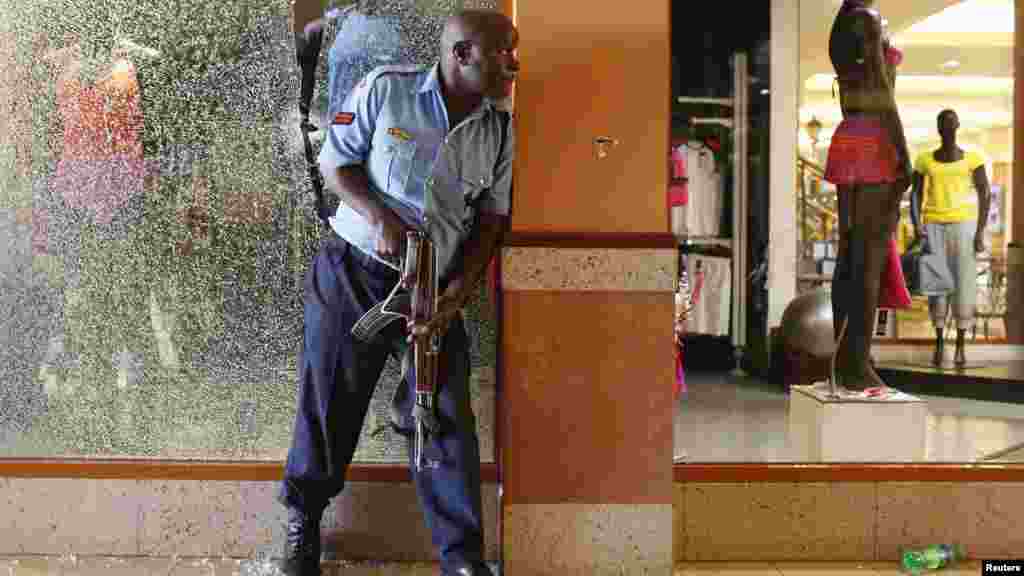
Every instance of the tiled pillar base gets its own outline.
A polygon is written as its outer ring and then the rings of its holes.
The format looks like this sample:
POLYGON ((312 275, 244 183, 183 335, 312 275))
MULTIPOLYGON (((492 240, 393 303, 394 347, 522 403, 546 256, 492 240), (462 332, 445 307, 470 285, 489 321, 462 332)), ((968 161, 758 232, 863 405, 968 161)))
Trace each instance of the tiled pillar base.
POLYGON ((673 561, 672 418, 673 385, 672 326, 677 255, 674 249, 652 249, 508 248, 503 254, 501 434, 503 492, 502 550, 504 573, 517 576, 671 574, 673 561))
POLYGON ((508 505, 504 511, 504 538, 506 553, 504 573, 513 575, 606 576, 629 574, 672 574, 672 505, 620 505, 568 504, 536 505, 508 505))

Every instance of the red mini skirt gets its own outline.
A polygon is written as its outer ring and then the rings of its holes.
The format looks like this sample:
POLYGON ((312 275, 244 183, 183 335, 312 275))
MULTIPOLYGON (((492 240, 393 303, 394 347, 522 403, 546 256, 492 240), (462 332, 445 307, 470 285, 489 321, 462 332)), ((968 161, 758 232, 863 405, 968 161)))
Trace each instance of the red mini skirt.
POLYGON ((824 177, 826 181, 838 185, 891 183, 898 179, 899 162, 897 152, 880 120, 873 116, 852 116, 842 121, 834 133, 829 150, 824 177))

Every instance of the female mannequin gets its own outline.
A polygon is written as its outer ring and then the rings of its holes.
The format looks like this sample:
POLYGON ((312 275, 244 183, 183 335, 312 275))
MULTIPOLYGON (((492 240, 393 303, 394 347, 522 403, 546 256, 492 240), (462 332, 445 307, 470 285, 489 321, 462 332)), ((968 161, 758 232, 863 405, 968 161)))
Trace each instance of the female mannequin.
POLYGON ((831 33, 829 51, 837 75, 843 120, 833 137, 826 168, 825 180, 837 185, 839 200, 839 249, 832 293, 835 332, 838 340, 837 375, 840 386, 857 391, 885 384, 871 366, 870 348, 882 273, 887 254, 887 242, 895 225, 900 198, 910 183, 910 166, 905 138, 893 95, 894 73, 902 55, 890 46, 884 34, 878 13, 871 9, 874 0, 846 0, 837 15, 831 33))

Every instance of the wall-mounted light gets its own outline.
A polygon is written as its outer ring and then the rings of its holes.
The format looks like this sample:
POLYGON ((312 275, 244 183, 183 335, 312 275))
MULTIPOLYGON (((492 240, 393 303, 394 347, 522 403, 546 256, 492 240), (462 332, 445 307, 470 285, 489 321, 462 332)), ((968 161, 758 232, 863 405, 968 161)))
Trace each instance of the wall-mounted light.
POLYGON ((805 126, 805 131, 812 141, 815 147, 816 147, 823 124, 813 115, 811 119, 805 126))
POLYGON ((953 72, 960 68, 961 64, 957 59, 951 59, 941 64, 940 67, 942 70, 948 73, 953 72))

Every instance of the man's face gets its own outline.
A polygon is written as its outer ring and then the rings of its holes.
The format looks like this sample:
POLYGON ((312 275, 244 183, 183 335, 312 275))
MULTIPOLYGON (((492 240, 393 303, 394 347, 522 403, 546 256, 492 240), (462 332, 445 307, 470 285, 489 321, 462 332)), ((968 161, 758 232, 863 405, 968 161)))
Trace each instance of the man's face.
POLYGON ((478 42, 472 42, 469 63, 463 67, 463 75, 472 90, 492 99, 499 100, 511 96, 519 69, 519 63, 516 51, 518 47, 518 34, 514 26, 506 19, 502 18, 481 35, 478 42))

